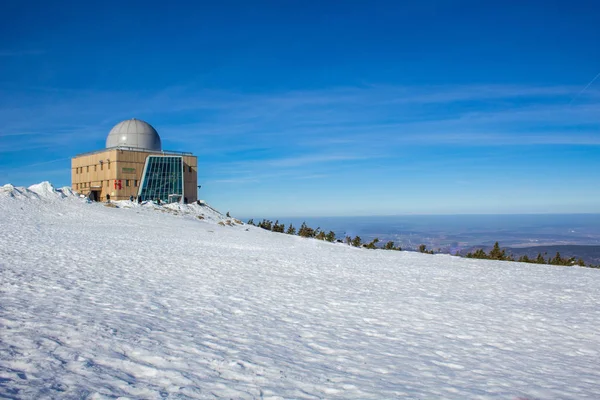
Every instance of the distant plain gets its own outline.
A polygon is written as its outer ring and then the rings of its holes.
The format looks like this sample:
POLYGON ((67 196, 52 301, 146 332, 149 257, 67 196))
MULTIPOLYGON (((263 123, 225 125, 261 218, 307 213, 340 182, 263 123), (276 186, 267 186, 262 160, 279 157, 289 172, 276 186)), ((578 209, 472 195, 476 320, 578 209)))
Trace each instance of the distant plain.
MULTIPOLYGON (((377 238, 382 242, 391 241, 407 250, 415 250, 421 244, 425 244, 430 249, 441 252, 454 254, 458 252, 464 254, 474 248, 490 248, 497 241, 515 255, 546 253, 552 256, 557 251, 566 256, 580 257, 589 263, 600 264, 600 214, 523 214, 493 215, 407 215, 385 216, 335 217, 291 217, 287 218, 265 217, 273 221, 278 220, 288 226, 291 222, 297 229, 304 221, 312 228, 320 227, 324 231, 334 231, 337 238, 342 239, 346 236, 360 236, 363 242, 377 238)), ((252 218, 258 223, 262 217, 243 217, 245 222, 252 218)))

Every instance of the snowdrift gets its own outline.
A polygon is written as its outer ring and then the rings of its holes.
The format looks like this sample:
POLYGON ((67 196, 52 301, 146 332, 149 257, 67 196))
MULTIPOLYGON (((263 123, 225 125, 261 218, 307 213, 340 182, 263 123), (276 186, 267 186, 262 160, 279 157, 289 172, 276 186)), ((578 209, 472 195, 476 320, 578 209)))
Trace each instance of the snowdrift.
MULTIPOLYGON (((122 200, 120 201, 112 201, 110 204, 112 208, 135 208, 140 207, 187 216, 191 216, 203 220, 216 223, 223 222, 229 225, 242 225, 242 222, 233 218, 226 217, 217 210, 207 204, 200 205, 196 203, 188 204, 182 204, 176 203, 159 205, 151 201, 139 204, 128 200, 122 200)), ((67 186, 57 189, 49 182, 46 181, 41 183, 32 185, 27 188, 23 187, 16 187, 10 184, 0 187, 0 198, 25 199, 44 200, 44 203, 58 201, 64 199, 78 200, 90 203, 87 199, 67 186)), ((96 203, 106 205, 108 203, 96 203)))
POLYGON ((56 189, 46 182, 26 188, 4 185, 0 193, 0 398, 160 398, 311 399, 473 398, 598 399, 600 337, 597 332, 600 325, 600 275, 598 270, 465 259, 450 256, 361 249, 264 231, 256 227, 230 223, 217 211, 196 204, 161 206, 118 201, 115 208, 86 201, 67 189, 56 189))
POLYGON ((22 198, 37 199, 43 198, 49 200, 58 199, 68 197, 72 197, 76 195, 70 187, 64 187, 60 189, 55 189, 50 182, 45 181, 41 183, 32 185, 28 188, 22 187, 16 187, 10 184, 0 187, 0 197, 22 198))

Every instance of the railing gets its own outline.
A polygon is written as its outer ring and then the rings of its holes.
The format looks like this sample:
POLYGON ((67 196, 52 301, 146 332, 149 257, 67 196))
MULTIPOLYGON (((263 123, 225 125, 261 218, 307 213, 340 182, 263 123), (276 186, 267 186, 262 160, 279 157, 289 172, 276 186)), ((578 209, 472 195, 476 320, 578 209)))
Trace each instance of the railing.
POLYGON ((149 149, 145 149, 133 147, 125 146, 114 146, 116 147, 111 147, 99 150, 83 153, 78 154, 74 157, 77 157, 101 153, 106 151, 115 150, 121 150, 142 152, 151 153, 156 155, 160 154, 167 155, 194 155, 190 152, 186 152, 165 150, 158 151, 149 149))

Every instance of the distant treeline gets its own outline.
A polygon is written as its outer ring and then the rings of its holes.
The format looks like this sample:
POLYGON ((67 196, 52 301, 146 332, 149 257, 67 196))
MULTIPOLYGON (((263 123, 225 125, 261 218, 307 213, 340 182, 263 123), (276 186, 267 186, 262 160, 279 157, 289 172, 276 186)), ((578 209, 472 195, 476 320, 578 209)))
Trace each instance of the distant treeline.
POLYGON ((465 257, 468 258, 484 259, 508 261, 514 261, 527 263, 542 264, 565 266, 574 266, 574 265, 593 268, 600 268, 600 265, 596 265, 586 264, 581 258, 569 257, 571 258, 562 257, 558 251, 556 255, 547 259, 539 252, 536 258, 530 258, 526 255, 521 256, 516 260, 512 254, 506 254, 506 249, 501 249, 498 242, 495 243, 491 251, 487 254, 483 249, 479 249, 474 252, 467 253, 465 257))
MULTIPOLYGON (((259 227, 269 231, 308 238, 312 238, 329 242, 345 243, 354 247, 361 247, 372 249, 392 250, 401 251, 401 246, 395 246, 394 241, 387 241, 384 246, 379 245, 380 241, 377 237, 370 242, 366 243, 358 236, 353 237, 345 235, 344 239, 337 238, 333 231, 326 232, 319 227, 312 229, 304 221, 298 229, 291 224, 286 228, 285 224, 265 219, 257 223, 251 218, 246 224, 259 227)), ((487 253, 482 249, 467 253, 465 257, 470 258, 507 261, 565 266, 579 266, 593 268, 600 268, 600 265, 596 265, 586 264, 581 258, 577 259, 575 257, 567 258, 562 257, 558 251, 554 257, 545 258, 540 252, 536 258, 530 258, 526 255, 521 256, 516 260, 512 254, 507 254, 505 249, 501 249, 497 241, 491 250, 487 253)), ((428 250, 425 244, 421 244, 418 248, 419 253, 434 254, 434 250, 428 250)), ((461 256, 458 252, 454 256, 461 256)))
MULTIPOLYGON (((286 228, 285 224, 280 224, 278 220, 274 222, 270 220, 264 219, 256 224, 252 218, 246 223, 269 231, 310 238, 331 242, 344 243, 354 247, 363 247, 369 249, 391 250, 402 251, 401 247, 395 245, 394 241, 389 241, 380 246, 380 240, 376 237, 370 242, 364 242, 360 236, 346 236, 342 239, 336 237, 336 234, 332 231, 327 232, 318 227, 314 229, 308 226, 304 221, 297 230, 291 223, 286 228)), ((426 245, 421 244, 418 249, 421 253, 434 254, 433 250, 427 250, 426 245)))
POLYGON ((264 219, 256 224, 252 218, 246 224, 259 227, 265 230, 308 238, 312 238, 329 242, 345 243, 354 247, 362 247, 372 249, 395 250, 399 251, 403 249, 399 247, 395 246, 393 241, 389 241, 382 247, 378 246, 379 240, 377 237, 370 242, 364 243, 360 236, 350 237, 352 236, 347 236, 342 240, 341 238, 337 238, 335 233, 331 231, 326 232, 319 227, 315 229, 309 227, 304 221, 298 229, 291 224, 286 228, 285 224, 280 224, 277 219, 274 223, 270 220, 264 219))

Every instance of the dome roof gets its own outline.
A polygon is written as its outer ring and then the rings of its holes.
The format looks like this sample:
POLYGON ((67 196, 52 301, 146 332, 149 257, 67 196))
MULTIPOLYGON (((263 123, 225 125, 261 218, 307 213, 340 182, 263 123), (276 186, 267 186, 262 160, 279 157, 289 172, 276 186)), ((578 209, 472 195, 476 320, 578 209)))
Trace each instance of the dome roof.
POLYGON ((106 140, 106 148, 122 146, 155 151, 162 151, 161 140, 156 130, 151 125, 144 121, 133 118, 119 123, 112 128, 106 140))

